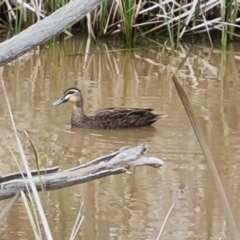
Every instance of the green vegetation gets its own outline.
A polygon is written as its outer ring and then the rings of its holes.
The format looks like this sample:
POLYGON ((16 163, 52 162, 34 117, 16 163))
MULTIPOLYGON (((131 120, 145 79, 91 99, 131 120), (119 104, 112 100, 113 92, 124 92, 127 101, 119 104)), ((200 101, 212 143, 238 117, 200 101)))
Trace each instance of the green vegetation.
MULTIPOLYGON (((229 42, 239 38, 240 34, 238 34, 240 17, 239 4, 239 0, 226 1, 224 0, 192 0, 191 2, 184 0, 159 1, 155 0, 131 0, 127 1, 119 0, 114 0, 110 1, 105 1, 72 28, 65 32, 70 35, 68 31, 79 30, 87 32, 93 36, 106 37, 115 36, 120 34, 124 36, 126 46, 130 48, 134 45, 139 42, 142 36, 156 40, 168 40, 172 47, 185 36, 192 39, 192 36, 201 34, 207 36, 211 44, 214 36, 221 40, 222 46, 225 48, 229 42)), ((39 1, 39 5, 32 5, 33 1, 27 3, 19 0, 15 1, 15 5, 11 4, 7 0, 3 0, 0 4, 0 34, 6 37, 10 34, 15 34, 39 20, 49 15, 56 10, 68 3, 68 0, 43 0, 39 1)))

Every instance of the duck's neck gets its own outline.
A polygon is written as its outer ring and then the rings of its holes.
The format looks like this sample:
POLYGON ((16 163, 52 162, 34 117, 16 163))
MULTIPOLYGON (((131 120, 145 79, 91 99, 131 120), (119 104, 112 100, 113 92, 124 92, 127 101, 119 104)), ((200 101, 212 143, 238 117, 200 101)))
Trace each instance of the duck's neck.
POLYGON ((83 101, 79 101, 75 103, 74 102, 73 109, 74 111, 72 112, 76 112, 76 113, 84 116, 85 114, 84 108, 83 105, 83 101))
POLYGON ((75 108, 79 108, 83 109, 83 101, 77 101, 74 105, 75 108))
POLYGON ((75 103, 73 109, 72 113, 71 122, 72 126, 79 127, 83 127, 84 125, 84 123, 88 118, 85 113, 84 111, 83 104, 77 103, 75 103))

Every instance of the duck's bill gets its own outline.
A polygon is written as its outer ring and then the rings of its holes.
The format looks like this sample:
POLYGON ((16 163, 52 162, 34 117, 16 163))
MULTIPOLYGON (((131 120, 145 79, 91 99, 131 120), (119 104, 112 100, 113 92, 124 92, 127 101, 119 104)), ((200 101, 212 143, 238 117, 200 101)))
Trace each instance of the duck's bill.
POLYGON ((63 98, 61 98, 52 103, 52 106, 57 106, 66 102, 67 100, 63 98))

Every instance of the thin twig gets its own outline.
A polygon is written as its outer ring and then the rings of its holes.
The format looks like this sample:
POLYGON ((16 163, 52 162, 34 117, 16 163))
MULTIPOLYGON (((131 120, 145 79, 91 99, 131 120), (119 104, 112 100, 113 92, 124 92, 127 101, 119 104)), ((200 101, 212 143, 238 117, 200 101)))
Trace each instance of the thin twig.
POLYGON ((169 209, 169 210, 165 218, 160 230, 158 236, 156 240, 159 240, 163 231, 164 228, 166 224, 168 219, 169 219, 170 214, 175 204, 175 202, 173 202, 170 208, 169 209))
POLYGON ((10 211, 12 207, 18 199, 20 195, 20 192, 17 192, 14 197, 10 200, 6 207, 1 211, 0 216, 0 224, 1 224, 3 220, 9 212, 10 211))
POLYGON ((83 206, 84 203, 82 202, 79 210, 78 215, 75 222, 74 227, 73 227, 71 235, 70 240, 74 240, 76 236, 76 235, 80 228, 84 218, 84 216, 82 216, 82 212, 83 206))

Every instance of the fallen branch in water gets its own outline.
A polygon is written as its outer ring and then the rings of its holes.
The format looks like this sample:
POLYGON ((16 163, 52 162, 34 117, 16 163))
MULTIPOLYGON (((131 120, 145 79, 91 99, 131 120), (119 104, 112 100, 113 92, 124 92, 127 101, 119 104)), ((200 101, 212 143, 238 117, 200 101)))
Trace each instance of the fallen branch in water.
MULTIPOLYGON (((122 148, 118 151, 106 156, 101 157, 85 164, 66 170, 61 171, 57 171, 58 167, 40 171, 39 174, 41 175, 36 175, 36 171, 32 172, 33 177, 33 181, 38 191, 46 190, 46 191, 59 189, 67 187, 78 184, 80 184, 100 178, 115 174, 126 173, 128 168, 132 166, 144 166, 159 167, 163 165, 163 161, 157 158, 149 157, 144 157, 143 155, 146 150, 145 144, 133 148, 127 147, 122 148)), ((30 190, 30 181, 27 177, 24 179, 22 178, 20 173, 16 173, 0 178, 0 200, 3 200, 12 197, 21 190, 27 193, 27 185, 30 190)))
POLYGON ((81 0, 72 0, 67 4, 62 7, 49 16, 41 20, 15 36, 8 40, 7 40, 0 44, 0 67, 7 63, 13 60, 22 55, 28 51, 41 44, 45 42, 54 36, 59 34, 77 22, 85 16, 99 4, 104 0, 87 0, 89 1, 81 0))

